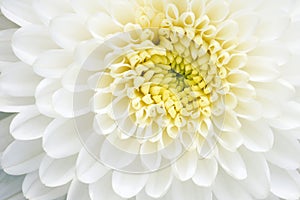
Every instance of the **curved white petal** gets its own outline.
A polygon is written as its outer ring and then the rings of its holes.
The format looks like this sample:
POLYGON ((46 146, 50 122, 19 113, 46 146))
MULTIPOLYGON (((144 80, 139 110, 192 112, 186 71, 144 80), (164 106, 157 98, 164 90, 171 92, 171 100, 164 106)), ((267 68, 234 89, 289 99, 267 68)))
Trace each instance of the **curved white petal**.
MULTIPOLYGON (((18 61, 18 59, 14 54, 12 50, 11 43, 11 39, 16 30, 17 29, 13 29, 1 30, 1 24, 0 27, 0 59, 1 61, 12 62, 18 61)), ((2 22, 1 19, 1 12, 0 14, 0 24, 6 22, 2 22)))
POLYGON ((300 126, 299 119, 300 121, 300 103, 292 101, 291 102, 287 102, 283 105, 282 106, 282 111, 281 115, 274 119, 270 120, 270 125, 276 128, 284 130, 296 128, 300 126))
POLYGON ((230 152, 220 146, 219 145, 218 150, 219 150, 217 156, 218 161, 221 166, 228 174, 237 179, 241 180, 246 178, 247 177, 247 173, 245 165, 243 160, 239 152, 230 152))
POLYGON ((236 199, 251 200, 253 199, 251 195, 241 187, 241 185, 231 177, 226 174, 223 170, 219 170, 218 174, 216 178, 215 184, 213 186, 213 192, 217 199, 220 200, 229 200, 236 199))
POLYGON ((21 190, 22 188, 22 183, 24 179, 24 176, 12 176, 7 174, 2 170, 0 170, 0 195, 1 199, 6 200, 15 200, 19 197, 20 200, 22 199, 23 200, 24 198, 21 190), (20 194, 21 192, 21 196, 20 194), (15 197, 16 199, 14 199, 15 197))
POLYGON ((247 172, 248 177, 240 182, 244 185, 244 188, 256 198, 259 199, 263 199, 267 197, 269 193, 270 189, 270 174, 268 164, 266 160, 262 154, 257 153, 253 153, 245 149, 241 149, 240 152, 244 160, 246 166, 247 172))
POLYGON ((69 91, 63 88, 61 88, 54 93, 52 97, 53 105, 54 106, 54 110, 62 116, 66 118, 71 118, 75 116, 79 116, 88 113, 90 110, 90 100, 92 97, 93 93, 92 91, 72 92, 69 91))
POLYGON ((46 152, 50 156, 54 158, 61 158, 69 156, 78 153, 83 146, 82 142, 91 131, 92 128, 88 126, 90 124, 91 116, 84 116, 80 118, 70 119, 54 119, 45 130, 45 134, 43 138, 43 147, 46 152))
MULTIPOLYGON (((11 122, 15 116, 16 115, 6 116, 2 114, 3 115, 0 115, 2 119, 0 121, 0 139, 1 137, 0 144, 0 158, 2 155, 2 153, 13 140, 13 138, 10 133, 9 128, 11 122)), ((0 169, 2 168, 0 162, 0 169)))
POLYGON ((84 23, 83 19, 79 16, 75 14, 67 14, 60 16, 53 19, 50 23, 50 29, 53 40, 60 46, 65 49, 69 50, 73 50, 77 46, 79 42, 87 40, 91 38, 91 37, 84 24, 84 23), (68 24, 68 28, 65 27, 66 24, 68 24))
POLYGON ((36 24, 40 23, 40 22, 34 11, 32 7, 32 4, 33 0, 21 1, 17 1, 3 0, 1 3, 1 12, 9 19, 19 25, 22 26, 30 24, 36 24))
POLYGON ((118 138, 114 135, 109 135, 105 140, 102 145, 101 148, 99 155, 100 155, 100 160, 106 165, 114 169, 116 169, 120 170, 129 165, 136 159, 138 151, 139 151, 140 144, 135 140, 130 138, 131 139, 125 139, 123 140, 118 138))
POLYGON ((1 72, 0 81, 0 87, 1 91, 8 95, 12 96, 21 97, 29 97, 34 96, 34 93, 36 88, 38 84, 41 80, 41 78, 35 74, 29 66, 21 62, 17 62, 15 63, 9 64, 8 63, 6 68, 1 72))
POLYGON ((199 187, 199 186, 194 184, 191 180, 183 182, 182 182, 178 180, 174 179, 170 191, 172 199, 173 200, 180 200, 184 199, 195 200, 203 199, 204 200, 212 200, 212 193, 210 188, 199 187))
POLYGON ((179 179, 179 180, 184 181, 185 181, 193 177, 197 168, 197 165, 198 155, 196 150, 188 150, 177 160, 176 161, 173 166, 174 172, 179 179))
POLYGON ((265 152, 271 149, 273 145, 274 139, 273 132, 266 122, 261 120, 252 122, 250 121, 245 120, 241 120, 242 125, 240 131, 244 141, 244 145, 250 150, 256 152, 265 152))
POLYGON ((300 159, 299 155, 300 151, 299 141, 297 139, 287 136, 286 137, 284 131, 283 133, 276 131, 274 135, 274 143, 273 148, 269 151, 265 153, 267 160, 275 165, 285 169, 296 169, 300 167, 300 159))
POLYGON ((38 140, 24 141, 19 141, 17 140, 13 142, 8 146, 4 152, 1 160, 1 164, 5 172, 15 175, 25 174, 33 171, 39 168, 41 162, 44 156, 44 153, 41 147, 41 141, 39 138, 38 140))
POLYGON ((96 182, 89 185, 89 190, 90 196, 92 200, 126 200, 115 193, 112 187, 112 177, 111 173, 109 173, 103 177, 96 182))
POLYGON ((207 187, 211 186, 213 184, 218 171, 218 164, 215 159, 209 159, 203 158, 205 159, 199 159, 197 164, 197 168, 192 180, 193 180, 194 183, 200 186, 207 187))
POLYGON ((27 174, 22 185, 22 190, 24 194, 24 195, 27 199, 38 200, 52 200, 62 196, 66 194, 68 190, 69 186, 69 184, 58 187, 48 187, 43 184, 40 180, 38 172, 35 172, 27 174))
POLYGON ((56 17, 65 13, 71 12, 73 11, 70 4, 68 0, 33 0, 33 8, 36 14, 39 18, 44 24, 49 25, 50 21, 56 17))
POLYGON ((149 175, 147 174, 127 174, 126 172, 122 172, 114 171, 112 175, 112 187, 115 192, 119 195, 124 198, 130 198, 134 196, 143 189, 149 177, 149 175))
POLYGON ((98 155, 100 151, 102 142, 103 142, 104 138, 99 137, 99 136, 95 134, 91 136, 90 136, 79 153, 76 165, 76 174, 78 178, 81 182, 89 184, 93 183, 97 181, 106 174, 110 170, 108 167, 104 166, 100 159, 98 155))
POLYGON ((41 26, 37 25, 29 25, 31 26, 26 26, 19 29, 14 35, 12 39, 12 44, 13 50, 17 57, 24 62, 30 65, 32 65, 40 54, 50 49, 54 49, 59 47, 51 40, 49 32, 46 27, 41 26))
POLYGON ((164 169, 161 169, 151 174, 150 175, 145 187, 145 192, 150 196, 154 198, 159 198, 166 194, 172 182, 173 178, 173 176, 172 171, 170 167, 168 167, 164 169))
POLYGON ((68 183, 68 182, 72 180, 75 175, 75 165, 77 157, 77 155, 73 156, 72 156, 60 159, 55 159, 48 157, 50 156, 45 156, 40 166, 39 171, 39 176, 41 180, 42 183, 49 187, 54 187, 61 186, 68 183))
POLYGON ((41 54, 37 59, 33 65, 33 69, 35 73, 39 74, 41 76, 48 78, 60 78, 66 70, 69 64, 70 65, 71 63, 73 58, 72 57, 72 53, 65 50, 58 49, 60 50, 50 50, 46 52, 41 54))
POLYGON ((42 137, 46 128, 51 121, 52 119, 40 114, 36 108, 34 107, 30 107, 25 110, 19 113, 12 121, 10 125, 10 130, 11 134, 15 139, 20 140, 33 140, 42 137))
POLYGON ((286 170, 280 168, 272 165, 270 165, 271 181, 271 192, 277 196, 284 199, 299 199, 300 197, 300 185, 295 182, 292 177, 288 174, 286 170), (284 187, 281 186, 285 185, 284 186, 284 187))
POLYGON ((68 191, 66 200, 89 200, 91 199, 89 193, 88 184, 81 183, 81 182, 76 179, 74 179, 71 183, 68 191))
POLYGON ((46 116, 52 117, 54 118, 59 117, 59 115, 54 109, 54 107, 52 101, 52 97, 55 91, 57 91, 61 86, 59 81, 51 79, 45 79, 41 81, 37 87, 35 93, 35 98, 36 102, 35 103, 40 113, 46 116))

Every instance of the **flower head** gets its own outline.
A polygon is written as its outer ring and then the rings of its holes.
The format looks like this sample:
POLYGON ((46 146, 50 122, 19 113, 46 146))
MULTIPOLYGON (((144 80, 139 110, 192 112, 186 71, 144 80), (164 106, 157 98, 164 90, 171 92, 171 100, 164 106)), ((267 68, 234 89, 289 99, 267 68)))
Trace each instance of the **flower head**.
POLYGON ((253 1, 239 0, 124 0, 103 1, 91 0, 33 0, 16 2, 4 0, 0 4, 4 23, 0 36, 5 54, 0 55, 0 111, 19 113, 1 122, 10 125, 2 150, 1 165, 6 173, 14 175, 26 174, 22 187, 23 195, 29 199, 53 199, 66 195, 68 199, 173 199, 267 199, 271 198, 298 199, 300 195, 299 173, 300 159, 299 133, 300 105, 298 95, 299 27, 299 3, 292 0, 285 1, 257 0, 253 1))

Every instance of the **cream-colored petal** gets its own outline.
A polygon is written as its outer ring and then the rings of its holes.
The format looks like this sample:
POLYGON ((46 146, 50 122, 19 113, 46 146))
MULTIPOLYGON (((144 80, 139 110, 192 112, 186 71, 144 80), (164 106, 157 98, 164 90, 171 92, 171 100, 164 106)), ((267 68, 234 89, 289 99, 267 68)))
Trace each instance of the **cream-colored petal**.
POLYGON ((73 11, 68 0, 33 0, 33 2, 32 6, 34 10, 34 11, 38 17, 44 24, 49 25, 50 21, 56 17, 65 13, 72 12, 74 12, 73 11))
POLYGON ((15 33, 12 39, 12 44, 13 50, 17 57, 24 62, 30 65, 32 65, 40 54, 48 50, 58 48, 58 47, 52 40, 48 31, 46 27, 41 26, 37 25, 31 25, 20 28, 16 33, 15 33))
POLYGON ((21 26, 22 26, 30 24, 39 24, 40 22, 34 11, 32 7, 33 0, 21 1, 17 1, 3 0, 1 3, 1 12, 9 19, 15 23, 21 26))
POLYGON ((91 37, 90 33, 88 32, 83 20, 81 17, 75 14, 67 14, 60 16, 53 19, 50 24, 50 30, 52 38, 59 46, 68 50, 74 50, 75 47, 81 42, 90 39, 91 37), (64 25, 68 24, 68 26, 67 27, 64 25))
POLYGON ((111 16, 103 12, 102 14, 101 12, 96 15, 95 15, 90 18, 89 19, 87 24, 88 28, 92 35, 96 38, 100 38, 100 39, 109 35, 110 34, 112 34, 117 33, 122 31, 122 26, 121 26, 113 20, 112 16, 111 16))

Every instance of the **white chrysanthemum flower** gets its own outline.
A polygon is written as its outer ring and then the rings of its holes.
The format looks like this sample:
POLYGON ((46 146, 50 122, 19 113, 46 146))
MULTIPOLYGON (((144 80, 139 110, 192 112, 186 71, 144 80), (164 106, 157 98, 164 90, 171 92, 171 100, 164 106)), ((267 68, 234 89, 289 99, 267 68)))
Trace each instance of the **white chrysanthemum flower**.
POLYGON ((0 172, 0 195, 2 199, 20 199, 20 183, 25 198, 32 200, 52 200, 58 198, 73 200, 131 199, 144 200, 163 199, 184 200, 203 200, 300 199, 300 133, 299 65, 300 61, 300 1, 292 0, 93 0, 2 0, 0 22, 0 108, 1 112, 16 113, 1 121, 0 136, 1 168, 9 175, 21 175, 15 179, 0 172), (10 190, 2 189, 7 181, 10 190))

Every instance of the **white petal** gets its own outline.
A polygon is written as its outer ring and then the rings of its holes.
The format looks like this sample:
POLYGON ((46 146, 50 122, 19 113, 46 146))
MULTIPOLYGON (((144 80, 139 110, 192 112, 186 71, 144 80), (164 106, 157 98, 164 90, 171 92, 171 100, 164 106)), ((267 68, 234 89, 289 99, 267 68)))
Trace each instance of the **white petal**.
POLYGON ((206 9, 206 13, 212 22, 219 22, 224 20, 229 13, 229 8, 227 3, 223 1, 219 0, 215 0, 213 1, 212 1, 208 4, 206 9))
POLYGON ((146 142, 141 145, 140 154, 140 158, 142 162, 146 167, 149 171, 153 171, 158 170, 161 165, 162 157, 160 153, 158 152, 157 151, 157 144, 150 142, 146 142))
POLYGON ((232 177, 228 176, 226 173, 221 170, 219 170, 215 183, 213 186, 213 192, 217 199, 220 200, 229 200, 238 199, 249 200, 253 200, 253 199, 249 193, 243 189, 239 183, 235 181, 232 177))
POLYGON ((23 27, 18 30, 14 35, 12 39, 12 44, 13 50, 17 57, 27 64, 32 65, 38 56, 42 53, 50 49, 54 49, 58 47, 57 46, 51 39, 48 31, 45 27, 36 25, 32 25, 24 27, 23 27))
POLYGON ((75 174, 75 165, 77 157, 77 155, 73 156, 72 156, 61 159, 53 159, 47 156, 46 155, 42 162, 39 169, 39 175, 42 183, 49 187, 54 187, 61 186, 67 183, 72 180, 75 174))
POLYGON ((62 196, 66 194, 68 190, 69 186, 70 185, 66 185, 58 187, 46 187, 40 180, 39 176, 37 172, 32 172, 34 173, 27 174, 25 178, 22 186, 22 190, 24 194, 24 195, 27 199, 38 200, 52 200, 62 196))
POLYGON ((64 88, 70 91, 75 92, 81 92, 91 89, 88 84, 88 79, 90 78, 91 74, 92 73, 85 70, 83 70, 81 65, 73 64, 71 64, 66 70, 62 76, 62 80, 61 81, 64 88))
POLYGON ((13 200, 13 197, 18 195, 21 191, 22 181, 23 183, 24 176, 12 176, 5 173, 4 171, 0 170, 0 195, 1 199, 6 200, 13 200))
POLYGON ((253 85, 256 89, 256 93, 257 99, 262 105, 263 109, 262 108, 263 115, 267 118, 273 118, 278 116, 281 115, 282 105, 283 105, 292 98, 295 94, 295 90, 293 86, 287 82, 282 80, 278 80, 278 81, 270 83, 253 83, 253 85), (276 99, 276 101, 273 100, 276 99))
POLYGON ((99 11, 103 11, 106 9, 100 4, 104 2, 100 2, 96 0, 72 0, 71 3, 72 7, 75 11, 83 16, 88 17, 91 15, 98 13, 99 11))
POLYGON ((112 168, 119 169, 119 170, 127 166, 132 163, 135 159, 137 155, 139 148, 140 144, 135 140, 133 139, 129 139, 123 140, 118 138, 118 136, 114 135, 109 135, 107 139, 103 142, 100 153, 100 158, 102 162, 112 168))
POLYGON ((68 191, 66 200, 89 200, 91 199, 89 195, 88 185, 83 183, 82 183, 76 179, 75 178, 72 182, 68 191))
POLYGON ((85 116, 75 119, 65 120, 67 119, 54 119, 46 129, 45 134, 43 138, 43 147, 48 155, 54 158, 61 158, 69 156, 78 153, 83 146, 80 140, 84 140, 91 130, 93 128, 89 125, 92 118, 89 116, 85 116), (84 127, 81 126, 84 125, 84 127))
POLYGON ((296 128, 300 126, 299 119, 300 121, 300 103, 294 102, 288 102, 283 105, 282 106, 282 111, 281 115, 273 120, 273 118, 270 122, 271 126, 272 126, 279 129, 291 129, 296 128))
POLYGON ((38 57, 33 66, 34 72, 40 75, 41 76, 48 78, 60 78, 66 70, 68 66, 73 61, 71 53, 65 50, 49 50, 38 57))
POLYGON ((180 200, 184 199, 195 200, 212 200, 212 193, 210 188, 204 188, 194 184, 191 180, 183 182, 178 180, 174 179, 172 185, 171 191, 172 200, 180 200))
POLYGON ((124 25, 128 23, 133 22, 135 21, 135 17, 134 15, 135 11, 134 9, 134 5, 132 5, 132 2, 126 0, 124 1, 118 0, 112 2, 111 13, 114 18, 119 22, 124 25))
MULTIPOLYGON (((0 139, 1 137, 0 144, 0 157, 3 155, 1 154, 13 140, 13 138, 10 134, 9 127, 11 122, 15 116, 16 115, 6 116, 4 114, 0 114, 0 118, 3 118, 0 121, 0 139)), ((1 162, 0 164, 0 170, 1 168, 1 162)))
MULTIPOLYGON (((97 114, 94 119, 94 129, 97 133, 105 135, 110 133, 114 131, 117 127, 117 123, 106 113, 100 113, 102 114, 97 114)), ((123 128, 122 129, 123 131, 123 128)))
POLYGON ((300 197, 300 185, 297 184, 287 172, 287 171, 272 165, 268 165, 270 166, 271 178, 271 192, 277 196, 284 199, 299 199, 300 197))
POLYGON ((40 82, 41 78, 35 74, 29 66, 21 62, 17 62, 15 63, 6 65, 9 67, 2 71, 0 78, 0 89, 6 94, 12 96, 23 97, 27 97, 34 96, 35 89, 39 82, 40 82))
POLYGON ((274 144, 272 149, 265 154, 268 161, 282 168, 289 169, 296 169, 300 167, 300 159, 299 155, 300 153, 300 149, 299 142, 294 138, 287 136, 283 135, 286 133, 283 133, 275 132, 274 137, 274 144))
POLYGON ((75 14, 68 14, 57 17, 51 21, 50 26, 51 34, 54 41, 60 46, 65 49, 69 50, 73 50, 79 42, 87 40, 91 37, 84 24, 84 23, 83 19, 79 16, 75 14), (68 28, 65 27, 66 24, 68 24, 68 28))
POLYGON ((47 116, 55 118, 60 116, 59 115, 54 109, 54 107, 52 103, 52 99, 53 93, 59 89, 61 87, 60 82, 56 81, 58 80, 48 79, 43 79, 36 88, 35 97, 36 102, 35 103, 40 113, 47 116))
POLYGON ((247 177, 247 173, 246 168, 244 162, 242 158, 238 152, 230 152, 219 146, 218 148, 219 150, 217 156, 218 161, 219 163, 226 172, 231 176, 237 179, 241 180, 246 178, 247 177))
POLYGON ((217 27, 216 39, 223 40, 229 40, 233 39, 237 36, 238 32, 238 28, 239 28, 237 23, 236 22, 231 20, 228 20, 224 22, 217 27))
POLYGON ((1 89, 0 91, 0 110, 4 112, 13 113, 21 112, 23 110, 29 106, 35 105, 34 104, 34 98, 32 97, 14 97, 1 94, 1 89))
POLYGON ((172 182, 173 178, 172 171, 170 167, 166 167, 168 168, 158 170, 158 171, 151 174, 150 175, 145 187, 145 192, 150 196, 154 198, 159 198, 163 196, 168 190, 172 182))
POLYGON ((268 8, 261 11, 261 15, 262 15, 260 23, 255 32, 255 36, 256 35, 262 40, 273 40, 279 38, 288 27, 290 22, 290 19, 288 13, 282 10, 282 7, 281 7, 277 9, 270 9, 268 8))
POLYGON ((40 20, 47 25, 51 22, 50 21, 56 17, 65 13, 71 12, 73 11, 68 0, 34 0, 33 5, 34 10, 40 20))
POLYGON ((219 132, 221 133, 217 133, 216 137, 217 137, 218 142, 226 149, 230 151, 235 151, 238 147, 242 145, 243 141, 243 139, 240 133, 236 132, 219 132))
POLYGON ((31 141, 15 141, 8 146, 4 152, 1 161, 4 171, 10 174, 17 175, 28 173, 38 169, 39 166, 44 156, 44 153, 41 147, 41 140, 33 140, 31 141))
POLYGON ((252 35, 258 24, 259 20, 259 18, 256 13, 252 12, 237 12, 237 13, 231 16, 230 18, 234 20, 234 21, 238 23, 238 38, 242 40, 246 40, 252 35))
POLYGON ((62 116, 66 118, 70 118, 75 116, 79 116, 87 113, 90 111, 90 107, 89 102, 92 97, 93 92, 91 91, 75 92, 71 92, 63 88, 55 92, 52 97, 54 109, 58 113, 62 116))
POLYGON ((178 176, 179 180, 184 181, 188 180, 188 179, 192 178, 195 173, 197 166, 198 155, 196 150, 188 150, 177 160, 176 161, 173 166, 174 168, 174 173, 178 176))
POLYGON ((114 171, 112 175, 112 186, 114 191, 119 195, 124 198, 130 198, 136 195, 140 191, 143 189, 149 177, 149 175, 147 174, 128 174, 124 172, 122 172, 114 171))
POLYGON ((22 26, 30 24, 36 24, 40 23, 37 16, 36 17, 35 13, 32 8, 32 4, 33 0, 21 1, 17 1, 3 0, 1 3, 1 12, 9 19, 19 25, 22 26))
POLYGON ((280 42, 272 41, 268 41, 270 42, 262 42, 253 50, 247 55, 252 56, 258 56, 265 57, 271 60, 274 60, 278 65, 282 65, 286 63, 288 60, 289 56, 289 52, 286 46, 285 46, 280 42))
POLYGON ((114 21, 112 17, 109 15, 103 12, 101 12, 96 15, 90 18, 88 22, 88 28, 92 35, 97 38, 100 38, 108 36, 109 34, 113 34, 122 31, 122 27, 114 21))
MULTIPOLYGON (((14 54, 12 50, 11 43, 11 39, 16 30, 17 29, 7 29, 9 30, 5 30, 0 31, 0 60, 2 61, 11 62, 18 61, 18 59, 14 54)), ((0 16, 0 24, 1 22, 1 14, 0 16)), ((1 30, 1 27, 0 29, 1 30)))
POLYGON ((180 156, 183 150, 183 148, 180 141, 178 140, 173 140, 173 141, 169 143, 164 141, 161 152, 162 156, 166 158, 171 160, 176 159, 180 156))
POLYGON ((194 183, 200 186, 208 187, 212 185, 214 181, 218 171, 218 164, 215 159, 211 159, 203 158, 204 159, 199 159, 197 165, 197 169, 194 176, 193 175, 193 179, 192 179, 194 183))
POLYGON ((89 186, 89 190, 90 196, 92 200, 126 200, 119 196, 113 191, 112 184, 112 178, 111 173, 109 173, 95 183, 90 184, 89 186))
POLYGON ((85 144, 85 148, 82 148, 78 156, 76 167, 76 173, 79 180, 84 183, 89 183, 87 184, 93 183, 97 181, 106 174, 109 170, 109 168, 103 165, 100 160, 98 155, 100 151, 102 143, 104 139, 95 134, 91 136, 88 139, 85 144))
POLYGON ((231 110, 226 109, 224 115, 218 116, 214 116, 213 118, 213 122, 217 127, 219 129, 222 131, 234 131, 238 130, 241 126, 241 125, 237 117, 235 112, 231 110))
POLYGON ((258 121, 252 122, 244 120, 241 120, 242 126, 240 132, 242 134, 244 141, 244 145, 249 149, 256 152, 265 152, 271 149, 273 145, 274 139, 273 133, 271 129, 266 122, 262 121, 258 121))
MULTIPOLYGON (((300 61, 300 55, 299 53, 295 53, 295 54, 291 56, 288 63, 281 68, 281 74, 283 78, 284 79, 291 83, 292 85, 296 86, 300 86, 300 67, 299 69, 298 64, 300 61)), ((300 27, 300 22, 299 25, 300 27)))
POLYGON ((10 127, 10 131, 13 137, 18 140, 32 140, 40 138, 44 133, 45 129, 51 121, 52 119, 40 114, 36 108, 34 107, 30 107, 25 110, 21 112, 15 117, 11 123, 10 127))
POLYGON ((248 63, 247 61, 246 67, 243 68, 249 75, 251 81, 260 82, 268 82, 278 78, 279 75, 278 66, 273 60, 269 60, 263 57, 251 56, 248 57, 248 63))
POLYGON ((251 193, 256 199, 263 199, 267 197, 269 193, 270 189, 270 174, 268 164, 262 154, 254 153, 251 152, 245 149, 243 149, 240 151, 245 163, 247 169, 247 173, 248 175, 246 179, 241 181, 247 191, 251 193))

